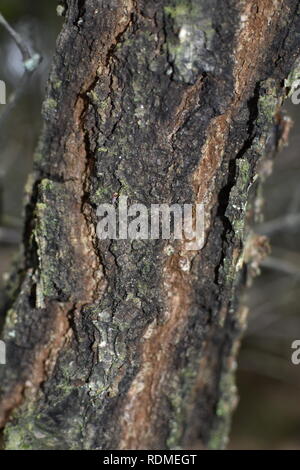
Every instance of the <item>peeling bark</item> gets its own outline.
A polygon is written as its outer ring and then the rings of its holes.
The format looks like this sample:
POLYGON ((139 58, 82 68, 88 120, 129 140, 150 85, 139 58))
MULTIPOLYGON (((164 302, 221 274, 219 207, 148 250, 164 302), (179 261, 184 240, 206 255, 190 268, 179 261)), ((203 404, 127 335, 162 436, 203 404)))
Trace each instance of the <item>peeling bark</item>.
POLYGON ((289 91, 287 82, 300 51, 300 12, 298 0, 213 0, 209 2, 202 0, 67 0, 64 25, 58 41, 43 111, 45 125, 35 157, 34 169, 27 188, 23 255, 18 270, 11 279, 3 336, 7 344, 8 365, 0 370, 0 426, 4 429, 6 449, 159 449, 185 447, 196 441, 204 448, 225 447, 232 412, 236 402, 234 373, 240 338, 246 323, 246 309, 237 307, 241 289, 257 258, 264 254, 265 240, 255 238, 248 228, 250 221, 257 216, 254 203, 257 190, 264 178, 263 162, 272 157, 286 131, 282 126, 280 108, 289 91), (98 241, 95 233, 97 204, 110 202, 114 196, 128 195, 130 203, 205 203, 205 247, 199 252, 189 251, 185 242, 112 240, 98 241))

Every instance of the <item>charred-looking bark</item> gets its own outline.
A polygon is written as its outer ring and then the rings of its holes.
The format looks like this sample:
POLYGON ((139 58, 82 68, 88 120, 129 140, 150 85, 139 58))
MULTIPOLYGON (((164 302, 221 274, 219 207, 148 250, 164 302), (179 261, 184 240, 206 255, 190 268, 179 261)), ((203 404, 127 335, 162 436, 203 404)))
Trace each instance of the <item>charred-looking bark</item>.
POLYGON ((7 344, 7 365, 0 368, 1 380, 0 426, 4 429, 6 449, 156 449, 186 447, 197 440, 203 448, 219 448, 225 445, 230 417, 236 398, 233 376, 239 341, 245 324, 245 311, 237 307, 240 288, 263 250, 263 240, 254 238, 245 227, 248 218, 255 217, 257 205, 252 197, 265 173, 266 160, 277 148, 283 132, 279 109, 291 86, 293 68, 300 51, 300 2, 296 0, 69 0, 58 10, 66 16, 58 42, 43 111, 45 123, 27 193, 23 262, 11 282, 3 336, 7 344), (127 194, 129 203, 205 203, 205 245, 201 251, 189 251, 184 242, 157 240, 98 241, 95 231, 97 205, 117 199, 127 194))

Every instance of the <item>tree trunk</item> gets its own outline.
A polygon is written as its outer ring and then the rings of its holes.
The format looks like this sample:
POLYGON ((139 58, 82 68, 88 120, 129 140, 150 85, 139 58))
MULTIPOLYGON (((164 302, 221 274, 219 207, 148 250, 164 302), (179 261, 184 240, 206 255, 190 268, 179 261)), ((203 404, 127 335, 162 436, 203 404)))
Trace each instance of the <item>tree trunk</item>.
POLYGON ((300 13, 298 0, 104 0, 68 0, 59 10, 65 14, 65 22, 58 41, 43 111, 45 125, 35 157, 34 170, 27 188, 23 256, 10 281, 5 308, 6 314, 3 336, 7 346, 7 366, 0 366, 1 384, 0 425, 4 432, 7 449, 158 449, 187 447, 196 443, 201 448, 219 448, 225 445, 232 411, 236 401, 234 373, 239 342, 246 320, 246 310, 237 306, 241 288, 263 254, 265 241, 252 235, 247 228, 248 222, 259 215, 255 195, 268 167, 268 158, 273 155, 286 131, 279 109, 291 86, 287 80, 300 50, 300 13), (188 251, 185 241, 147 240, 97 240, 96 231, 98 204, 116 202, 121 195, 128 196, 130 203, 205 203, 205 244, 201 251, 188 251))

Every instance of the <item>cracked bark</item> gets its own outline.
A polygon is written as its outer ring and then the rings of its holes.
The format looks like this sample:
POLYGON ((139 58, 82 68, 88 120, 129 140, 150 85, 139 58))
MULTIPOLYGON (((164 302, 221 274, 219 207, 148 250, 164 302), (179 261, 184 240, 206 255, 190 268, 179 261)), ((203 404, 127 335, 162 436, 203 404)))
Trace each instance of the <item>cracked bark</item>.
POLYGON ((0 369, 1 382, 0 421, 7 449, 157 449, 186 447, 196 442, 203 448, 219 448, 225 446, 232 411, 236 401, 234 373, 239 343, 246 321, 245 309, 237 307, 242 287, 265 250, 265 240, 255 237, 248 229, 249 221, 258 216, 255 201, 257 189, 264 179, 267 165, 287 131, 279 109, 291 86, 288 80, 300 51, 299 1, 293 0, 214 0, 210 1, 148 0, 66 0, 65 5, 65 22, 58 41, 43 111, 45 123, 26 192, 24 244, 20 263, 12 275, 8 288, 3 336, 7 344, 8 364, 0 369), (205 203, 205 247, 199 252, 189 251, 184 243, 168 243, 164 241, 98 241, 95 234, 97 205, 127 194, 131 203, 205 203))

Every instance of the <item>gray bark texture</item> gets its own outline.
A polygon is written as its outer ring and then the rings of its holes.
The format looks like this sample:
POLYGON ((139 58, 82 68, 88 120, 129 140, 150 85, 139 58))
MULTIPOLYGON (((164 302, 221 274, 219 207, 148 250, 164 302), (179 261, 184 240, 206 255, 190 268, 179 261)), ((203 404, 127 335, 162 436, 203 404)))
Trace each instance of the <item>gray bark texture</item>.
POLYGON ((197 446, 201 448, 221 448, 225 446, 232 412, 236 403, 234 376, 239 342, 246 323, 246 309, 238 306, 242 287, 255 271, 267 247, 266 240, 249 231, 249 223, 260 216, 258 194, 275 152, 286 138, 289 123, 280 112, 280 107, 291 89, 296 61, 300 53, 300 2, 296 0, 67 0, 60 8, 66 19, 58 39, 43 109, 44 127, 34 160, 34 169, 26 188, 25 219, 22 253, 8 283, 5 304, 2 309, 3 338, 7 345, 7 366, 0 366, 0 426, 3 430, 5 449, 169 449, 197 446), (205 245, 201 251, 188 251, 185 241, 147 240, 98 240, 96 234, 98 204, 116 202, 121 195, 127 195, 130 203, 205 203, 205 245))

